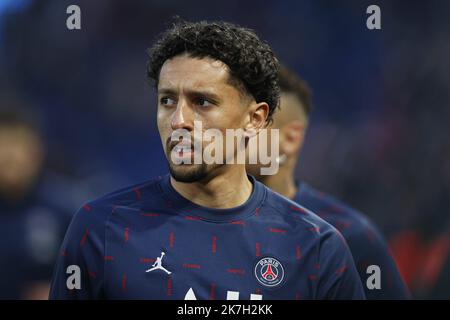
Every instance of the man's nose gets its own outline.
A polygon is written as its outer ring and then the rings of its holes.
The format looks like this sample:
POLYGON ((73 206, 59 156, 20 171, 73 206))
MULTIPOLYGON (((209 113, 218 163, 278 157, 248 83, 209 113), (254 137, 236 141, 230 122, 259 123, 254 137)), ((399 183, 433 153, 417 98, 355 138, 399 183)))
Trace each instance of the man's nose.
POLYGON ((171 122, 171 126, 173 130, 180 129, 186 129, 190 131, 193 130, 193 111, 185 101, 180 99, 174 112, 172 116, 171 122))

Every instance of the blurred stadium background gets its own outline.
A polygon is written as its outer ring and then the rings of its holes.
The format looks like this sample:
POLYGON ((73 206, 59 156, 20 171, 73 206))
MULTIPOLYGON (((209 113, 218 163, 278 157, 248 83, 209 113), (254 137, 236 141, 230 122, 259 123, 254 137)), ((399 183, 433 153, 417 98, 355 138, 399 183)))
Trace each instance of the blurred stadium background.
POLYGON ((313 185, 342 199, 368 215, 388 238, 404 278, 416 298, 450 298, 449 260, 450 206, 450 1, 245 1, 229 0, 212 3, 205 0, 192 2, 176 0, 142 1, 97 0, 93 1, 0 0, 0 163, 0 298, 41 298, 45 296, 58 248, 71 214, 86 201, 113 190, 166 172, 166 166, 156 127, 156 98, 145 78, 146 50, 161 31, 178 15, 188 20, 227 20, 255 29, 259 35, 270 43, 282 62, 300 74, 313 88, 315 108, 299 168, 299 176, 313 185), (380 5, 382 14, 382 31, 369 31, 366 27, 366 7, 371 4, 380 5), (80 5, 82 30, 71 31, 66 28, 66 8, 72 4, 80 5), (35 131, 7 130, 13 123, 23 121, 35 131), (22 111, 13 116, 5 110, 22 111))

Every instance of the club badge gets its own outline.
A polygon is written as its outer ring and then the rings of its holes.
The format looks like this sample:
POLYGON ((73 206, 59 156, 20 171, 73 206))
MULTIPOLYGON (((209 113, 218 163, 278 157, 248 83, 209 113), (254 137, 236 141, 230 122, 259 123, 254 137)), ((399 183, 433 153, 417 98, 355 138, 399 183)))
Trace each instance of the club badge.
POLYGON ((281 263, 277 259, 270 257, 265 257, 260 259, 255 266, 254 271, 255 276, 259 283, 265 286, 270 287, 274 287, 279 285, 283 281, 284 277, 284 269, 281 263))

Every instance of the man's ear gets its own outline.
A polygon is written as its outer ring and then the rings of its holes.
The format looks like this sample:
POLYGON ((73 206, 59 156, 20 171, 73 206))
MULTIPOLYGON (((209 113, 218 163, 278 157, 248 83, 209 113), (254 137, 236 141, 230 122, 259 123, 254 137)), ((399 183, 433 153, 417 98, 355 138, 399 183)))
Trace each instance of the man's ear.
POLYGON ((266 126, 266 121, 269 114, 269 105, 265 102, 261 102, 259 103, 253 102, 249 109, 249 118, 248 122, 245 127, 248 136, 252 136, 255 135, 262 129, 266 126))
POLYGON ((298 153, 303 143, 304 139, 305 129, 305 125, 301 122, 297 120, 290 122, 283 126, 280 132, 281 137, 279 138, 282 142, 281 146, 281 152, 289 156, 294 155, 298 153))

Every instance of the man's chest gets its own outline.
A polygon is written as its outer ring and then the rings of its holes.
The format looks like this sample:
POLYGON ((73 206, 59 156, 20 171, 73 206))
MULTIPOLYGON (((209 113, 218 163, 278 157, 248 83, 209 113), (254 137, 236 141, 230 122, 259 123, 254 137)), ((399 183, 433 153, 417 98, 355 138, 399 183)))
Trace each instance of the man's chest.
POLYGON ((105 293, 107 298, 126 299, 190 299, 207 300, 292 299, 313 297, 315 288, 315 272, 311 257, 312 251, 307 245, 303 248, 287 239, 266 237, 256 232, 240 230, 212 230, 205 232, 193 229, 180 231, 172 225, 160 226, 159 230, 144 228, 128 227, 109 235, 105 255, 105 293))

